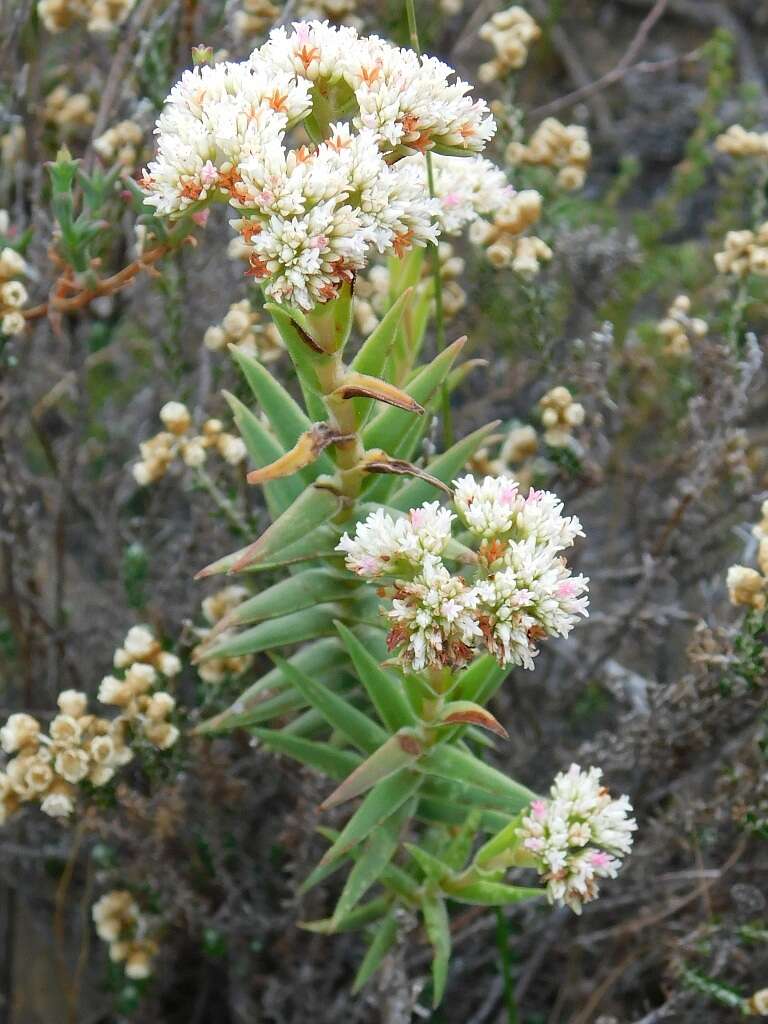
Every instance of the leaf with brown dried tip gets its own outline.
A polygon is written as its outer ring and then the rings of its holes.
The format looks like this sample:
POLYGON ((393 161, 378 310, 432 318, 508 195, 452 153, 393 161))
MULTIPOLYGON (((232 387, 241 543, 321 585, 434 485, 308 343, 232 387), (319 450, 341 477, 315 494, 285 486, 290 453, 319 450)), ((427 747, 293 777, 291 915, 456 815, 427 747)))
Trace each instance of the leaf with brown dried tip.
POLYGON ((366 472, 373 473, 413 476, 420 479, 451 496, 452 492, 449 486, 423 469, 405 460, 393 458, 379 448, 366 453, 363 467, 366 472))
POLYGON ((350 435, 343 435, 326 423, 314 423, 310 429, 302 434, 292 449, 276 460, 268 465, 248 473, 247 478, 248 483, 262 483, 292 475, 314 462, 327 447, 338 442, 350 439, 350 435))
POLYGON ((475 725, 486 729, 505 739, 509 738, 508 732, 489 711, 480 705, 468 700, 459 700, 446 704, 438 720, 438 725, 475 725))
POLYGON ((342 384, 334 391, 333 395, 344 399, 365 398, 376 400, 403 410, 421 415, 424 411, 423 406, 404 391, 380 378, 353 371, 348 371, 342 384))
POLYGON ((328 810, 364 793, 377 783, 390 776, 399 769, 415 763, 423 751, 423 744, 411 729, 402 729, 384 743, 346 778, 320 805, 320 811, 328 810))

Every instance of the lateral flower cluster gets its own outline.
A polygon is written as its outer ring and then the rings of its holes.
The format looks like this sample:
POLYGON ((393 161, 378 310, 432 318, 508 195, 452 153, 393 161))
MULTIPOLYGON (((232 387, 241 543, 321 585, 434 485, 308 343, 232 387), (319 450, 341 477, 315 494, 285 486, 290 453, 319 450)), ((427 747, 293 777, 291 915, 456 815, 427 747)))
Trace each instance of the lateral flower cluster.
POLYGON ((593 900, 599 895, 599 879, 616 877, 623 856, 630 852, 637 823, 630 816, 632 807, 626 794, 615 800, 601 783, 602 771, 595 766, 583 771, 577 764, 572 764, 567 772, 561 772, 555 777, 548 800, 537 800, 532 803, 518 833, 523 847, 533 858, 546 886, 549 902, 569 907, 579 915, 584 904, 593 900))
POLYGON ((744 606, 760 611, 765 611, 768 595, 768 499, 761 504, 761 520, 753 527, 752 532, 758 542, 757 569, 737 564, 730 567, 727 574, 727 586, 731 605, 744 606))
MULTIPOLYGON (((28 293, 21 278, 28 273, 28 267, 22 255, 10 247, 2 247, 0 251, 0 333, 10 336, 20 335, 25 329, 25 320, 21 311, 28 299, 28 293)), ((0 223, 0 233, 2 233, 2 223, 0 223)))
POLYGON ((681 357, 690 355, 692 347, 692 342, 699 341, 706 336, 709 326, 705 320, 690 315, 691 307, 690 297, 681 294, 674 299, 663 318, 657 325, 658 332, 665 340, 665 353, 672 356, 681 357))
POLYGON ((430 149, 458 156, 480 152, 496 129, 484 100, 471 100, 468 86, 443 62, 395 47, 374 36, 362 37, 351 27, 304 21, 290 31, 280 27, 243 63, 228 62, 186 71, 172 91, 157 126, 158 154, 141 179, 149 202, 162 215, 174 217, 217 201, 227 201, 242 214, 234 224, 249 247, 250 274, 262 280, 268 297, 306 309, 335 298, 341 286, 366 265, 373 251, 403 254, 413 246, 437 241, 440 204, 424 188, 423 167, 404 157, 430 149), (314 144, 287 149, 286 132, 301 123, 314 144))
POLYGON ((587 169, 591 160, 591 149, 586 128, 579 125, 565 125, 554 118, 546 118, 535 130, 527 145, 516 141, 509 144, 504 155, 511 166, 523 165, 544 166, 557 170, 557 184, 566 190, 573 191, 580 189, 585 182, 587 169))
POLYGON ((501 665, 521 665, 531 670, 539 641, 548 636, 567 636, 579 617, 587 614, 587 578, 572 575, 560 553, 583 534, 578 518, 562 516, 562 502, 552 493, 531 489, 525 496, 511 477, 485 477, 480 483, 471 474, 455 481, 454 506, 459 516, 435 502, 427 503, 398 519, 379 509, 356 527, 354 538, 345 533, 337 548, 344 552, 348 569, 366 578, 387 580, 380 592, 392 602, 382 610, 391 625, 387 644, 405 666, 417 671, 428 668, 460 667, 485 651, 494 656, 501 665), (473 566, 471 552, 464 551, 468 576, 452 572, 445 563, 452 558, 452 524, 458 518, 478 542, 473 566))
MULTIPOLYGON (((245 587, 233 584, 219 590, 202 601, 202 613, 208 625, 203 627, 195 627, 194 632, 200 642, 191 651, 192 660, 197 664, 198 675, 204 682, 213 685, 219 684, 228 678, 237 677, 246 671, 253 662, 253 655, 247 655, 201 659, 206 643, 212 635, 214 627, 239 605, 250 596, 250 591, 245 587)), ((232 630, 219 629, 216 635, 220 642, 234 635, 232 630)))
POLYGON ((284 354, 285 350, 276 328, 271 324, 262 323, 259 310, 254 308, 247 298, 232 304, 220 323, 208 327, 202 340, 207 348, 212 351, 222 351, 229 345, 233 345, 240 351, 253 358, 257 358, 264 363, 274 362, 284 354))
POLYGON ((140 445, 141 460, 132 466, 133 477, 139 486, 148 486, 162 478, 176 459, 180 459, 190 468, 200 468, 205 462, 209 451, 214 450, 230 465, 240 465, 248 454, 241 438, 224 431, 223 423, 217 419, 205 420, 200 435, 191 433, 192 420, 188 408, 182 403, 173 401, 165 404, 160 411, 160 418, 166 428, 140 445))
POLYGON ((128 890, 111 890, 94 903, 91 913, 98 937, 108 945, 110 958, 114 963, 121 963, 126 976, 133 980, 143 980, 152 974, 152 961, 158 950, 158 943, 150 935, 148 920, 142 913, 136 900, 128 890))

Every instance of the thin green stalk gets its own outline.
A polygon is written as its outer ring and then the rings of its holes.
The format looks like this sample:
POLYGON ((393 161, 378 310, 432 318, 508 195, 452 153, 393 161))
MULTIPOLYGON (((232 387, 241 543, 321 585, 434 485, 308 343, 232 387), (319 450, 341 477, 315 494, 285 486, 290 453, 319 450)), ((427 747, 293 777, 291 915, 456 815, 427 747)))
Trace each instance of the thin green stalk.
MULTIPOLYGON (((434 287, 436 346, 438 352, 442 352, 445 347, 445 327, 442 279, 438 243, 430 245, 434 287)), ((443 423, 443 434, 444 446, 448 449, 453 443, 453 435, 452 416, 449 393, 447 383, 443 383, 441 394, 441 407, 443 423)), ((421 50, 415 8, 415 0, 406 0, 406 8, 410 39, 412 49, 421 57, 421 50)), ((431 153, 427 149, 425 156, 429 194, 433 198, 435 197, 434 176, 431 153)))

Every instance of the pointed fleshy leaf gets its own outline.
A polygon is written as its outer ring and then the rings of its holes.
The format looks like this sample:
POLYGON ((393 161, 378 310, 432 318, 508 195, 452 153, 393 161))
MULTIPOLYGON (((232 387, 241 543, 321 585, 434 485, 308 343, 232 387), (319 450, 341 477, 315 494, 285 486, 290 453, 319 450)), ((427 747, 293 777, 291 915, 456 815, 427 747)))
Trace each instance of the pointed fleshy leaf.
POLYGON ((266 561, 282 551, 285 547, 304 538, 310 530, 325 523, 335 515, 340 506, 339 498, 327 490, 318 488, 313 485, 302 492, 293 504, 252 544, 239 557, 229 571, 236 572, 256 563, 266 561))
POLYGON ((393 814, 418 790, 423 778, 420 774, 406 769, 401 770, 378 784, 370 790, 333 845, 323 856, 321 863, 332 863, 362 842, 377 828, 393 814))
MULTIPOLYGON (((290 683, 279 668, 274 668, 250 686, 224 711, 198 725, 192 732, 198 734, 226 730, 237 726, 232 725, 232 720, 256 708, 262 701, 286 690, 292 690, 290 683)), ((308 644, 289 659, 290 664, 304 670, 312 670, 319 676, 341 663, 343 655, 341 645, 334 636, 308 644)))
POLYGON ((439 894, 430 890, 423 895, 421 906, 426 932, 433 949, 432 976, 433 980, 433 1006, 438 1006, 444 994, 451 951, 451 941, 450 924, 445 902, 439 894))
POLYGON ((397 938, 397 919, 395 910, 391 909, 380 922, 376 924, 374 934, 353 983, 352 993, 356 994, 362 989, 379 968, 387 954, 394 944, 397 938))
POLYGON ((253 654, 294 643, 303 642, 330 634, 333 630, 334 619, 338 617, 342 607, 337 604, 326 604, 308 608, 273 619, 266 620, 232 637, 227 637, 205 648, 196 660, 205 661, 211 658, 227 658, 253 654))
POLYGON ((462 903, 485 906, 502 906, 533 899, 543 898, 546 894, 545 889, 539 888, 513 886, 500 882, 488 880, 479 880, 468 883, 457 883, 446 881, 441 882, 443 890, 451 899, 462 903))
MULTIPOLYGON (((427 822, 461 827, 466 822, 466 812, 464 808, 456 803, 430 794, 429 787, 425 786, 416 811, 416 817, 427 822)), ((482 808, 479 812, 479 828, 486 833, 492 833, 504 827, 509 820, 509 816, 497 811, 482 808)))
POLYGON ((482 814, 478 809, 474 809, 469 812, 463 825, 453 837, 448 848, 444 854, 446 863, 454 870, 458 871, 463 867, 469 858, 476 837, 481 827, 482 814))
POLYGON ((493 715, 485 708, 471 701, 460 700, 449 702, 444 706, 437 720, 439 725, 475 725, 488 730, 505 739, 509 739, 509 734, 493 715))
POLYGON ((437 882, 446 877, 451 877, 453 873, 449 865, 426 850, 414 844, 408 843, 404 843, 405 847, 410 855, 416 862, 424 874, 425 878, 429 881, 437 882))
POLYGON ((501 829, 476 852, 473 862, 482 870, 491 869, 495 866, 504 866, 505 862, 504 858, 505 852, 520 845, 520 838, 519 834, 521 815, 518 815, 501 829), (498 865, 494 863, 501 857, 501 861, 498 865))
POLYGON ((412 730, 403 729, 388 739, 327 797, 320 806, 320 811, 328 810, 364 793, 377 783, 389 777, 400 769, 415 764, 425 748, 412 730))
MULTIPOLYGON (((253 394, 266 416, 283 451, 290 449, 295 442, 297 437, 311 428, 312 422, 291 396, 266 367, 234 346, 230 346, 230 351, 246 379, 253 394)), ((320 456, 315 464, 301 475, 309 481, 314 480, 319 473, 332 473, 334 468, 332 461, 326 456, 320 456)), ((320 418, 325 419, 324 411, 320 418)))
MULTIPOLYGON (((420 887, 415 878, 392 862, 388 862, 381 873, 380 880, 381 884, 399 897, 402 902, 411 905, 417 903, 420 895, 420 887)), ((357 862, 362 854, 363 846, 359 845, 346 853, 346 857, 342 857, 327 865, 319 865, 302 885, 299 892, 306 891, 324 878, 328 877, 345 864, 347 859, 357 862)), ((332 845, 339 838, 340 832, 331 828, 320 826, 316 831, 325 837, 332 845)), ((413 805, 408 803, 409 813, 413 805)))
MULTIPOLYGON (((336 548, 342 531, 334 523, 325 523, 310 530, 302 537, 264 559, 250 565, 242 571, 250 573, 263 572, 314 560, 337 557, 336 548)), ((196 574, 195 579, 200 579, 217 574, 228 573, 240 558, 250 549, 251 545, 247 546, 218 559, 196 574)))
POLYGON ((308 704, 319 712, 333 728, 342 733, 349 742, 368 753, 375 751, 387 740, 387 735, 382 728, 366 715, 344 699, 338 696, 283 659, 275 657, 275 664, 279 666, 291 683, 305 698, 308 704))
POLYGON ((355 930, 383 917, 391 907, 391 899, 386 897, 380 897, 356 908, 342 920, 338 921, 332 918, 308 922, 299 922, 299 928, 321 934, 332 934, 355 930))
POLYGON ((354 596, 358 587, 348 576, 328 569, 308 569, 296 576, 284 579, 240 603, 219 621, 214 628, 214 635, 235 626, 245 625, 286 614, 319 604, 354 596))
POLYGON ((338 442, 351 440, 352 435, 343 435, 325 423, 315 423, 307 431, 300 435, 294 446, 277 459, 265 466, 249 472, 246 477, 249 483, 254 484, 267 482, 292 476, 316 462, 327 447, 338 442))
POLYGON ((381 720, 391 732, 415 723, 415 717, 408 705, 397 677, 383 669, 364 644, 342 622, 337 622, 336 627, 355 669, 369 696, 381 720))
MULTIPOLYGON (((466 339, 461 338, 449 346, 430 363, 419 371, 404 389, 411 397, 421 405, 425 404, 441 385, 465 343, 466 339)), ((379 448, 392 453, 398 440, 408 428, 410 414, 402 410, 390 407, 382 411, 372 419, 365 429, 363 436, 366 448, 379 448)))
POLYGON ((394 341, 396 330, 406 308, 412 299, 413 289, 408 287, 387 311, 378 325, 361 346, 350 365, 350 369, 358 373, 376 376, 381 376, 394 341))
POLYGON ((331 353, 342 352, 350 336, 353 320, 353 282, 345 281, 341 285, 335 298, 317 305, 303 315, 307 332, 321 347, 324 352, 331 353))
MULTIPOLYGON (((255 707, 239 715, 233 716, 229 722, 229 728, 246 728, 266 722, 293 712, 303 711, 308 705, 303 695, 291 687, 262 701, 255 707)), ((345 693, 355 687, 355 681, 352 677, 336 671, 331 678, 323 678, 321 683, 333 692, 345 693)), ((320 682, 320 676, 316 674, 315 678, 320 682)))
MULTIPOLYGON (((469 460, 498 425, 500 421, 497 420, 468 435, 445 452, 431 460, 427 468, 428 473, 449 486, 469 460)), ((393 507, 406 511, 434 498, 429 483, 421 480, 413 480, 398 490, 390 502, 393 507)))
POLYGON ((290 757, 333 778, 342 778, 352 770, 360 759, 353 752, 341 750, 327 743, 323 743, 287 734, 282 730, 273 730, 254 726, 249 731, 261 740, 263 744, 272 750, 290 757))
MULTIPOLYGON (((279 444, 246 406, 226 390, 223 394, 232 412, 235 423, 248 452, 249 457, 259 466, 267 465, 283 456, 283 450, 279 444)), ((270 515, 274 518, 279 517, 300 495, 305 485, 299 479, 298 480, 276 481, 265 488, 265 497, 270 515)))
POLYGON ((474 785, 504 799, 514 812, 518 811, 529 805, 536 797, 533 792, 492 767, 480 761, 471 754, 452 747, 440 745, 421 758, 420 766, 424 771, 449 780, 460 780, 474 785))
POLYGON ((296 370, 306 407, 310 420, 322 420, 327 414, 321 395, 314 364, 314 356, 301 332, 301 328, 295 323, 281 306, 267 302, 264 307, 270 314, 287 349, 296 370))
POLYGON ((340 921, 347 917, 367 891, 378 881, 382 873, 391 860, 399 844, 401 829, 410 816, 413 808, 413 801, 407 801, 366 840, 347 879, 334 911, 333 920, 340 921))
POLYGON ((500 666, 492 656, 484 655, 469 666, 461 675, 458 688, 458 694, 461 699, 473 701, 484 705, 493 695, 509 673, 509 668, 500 666))

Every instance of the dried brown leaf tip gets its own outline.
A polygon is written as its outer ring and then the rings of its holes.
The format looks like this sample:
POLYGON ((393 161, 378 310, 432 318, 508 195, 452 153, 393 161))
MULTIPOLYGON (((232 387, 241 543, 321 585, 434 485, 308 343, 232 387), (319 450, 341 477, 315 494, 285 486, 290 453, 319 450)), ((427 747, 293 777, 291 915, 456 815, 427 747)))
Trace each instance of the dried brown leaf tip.
POLYGON ((342 384, 333 394, 344 399, 359 398, 367 398, 379 401, 421 415, 425 409, 409 395, 398 387, 374 376, 353 372, 348 372, 342 384))
POLYGON ((294 474, 314 462, 329 445, 350 440, 351 435, 342 434, 326 423, 316 423, 310 429, 300 436, 296 444, 291 450, 269 465, 249 472, 247 479, 249 483, 263 483, 294 474))

